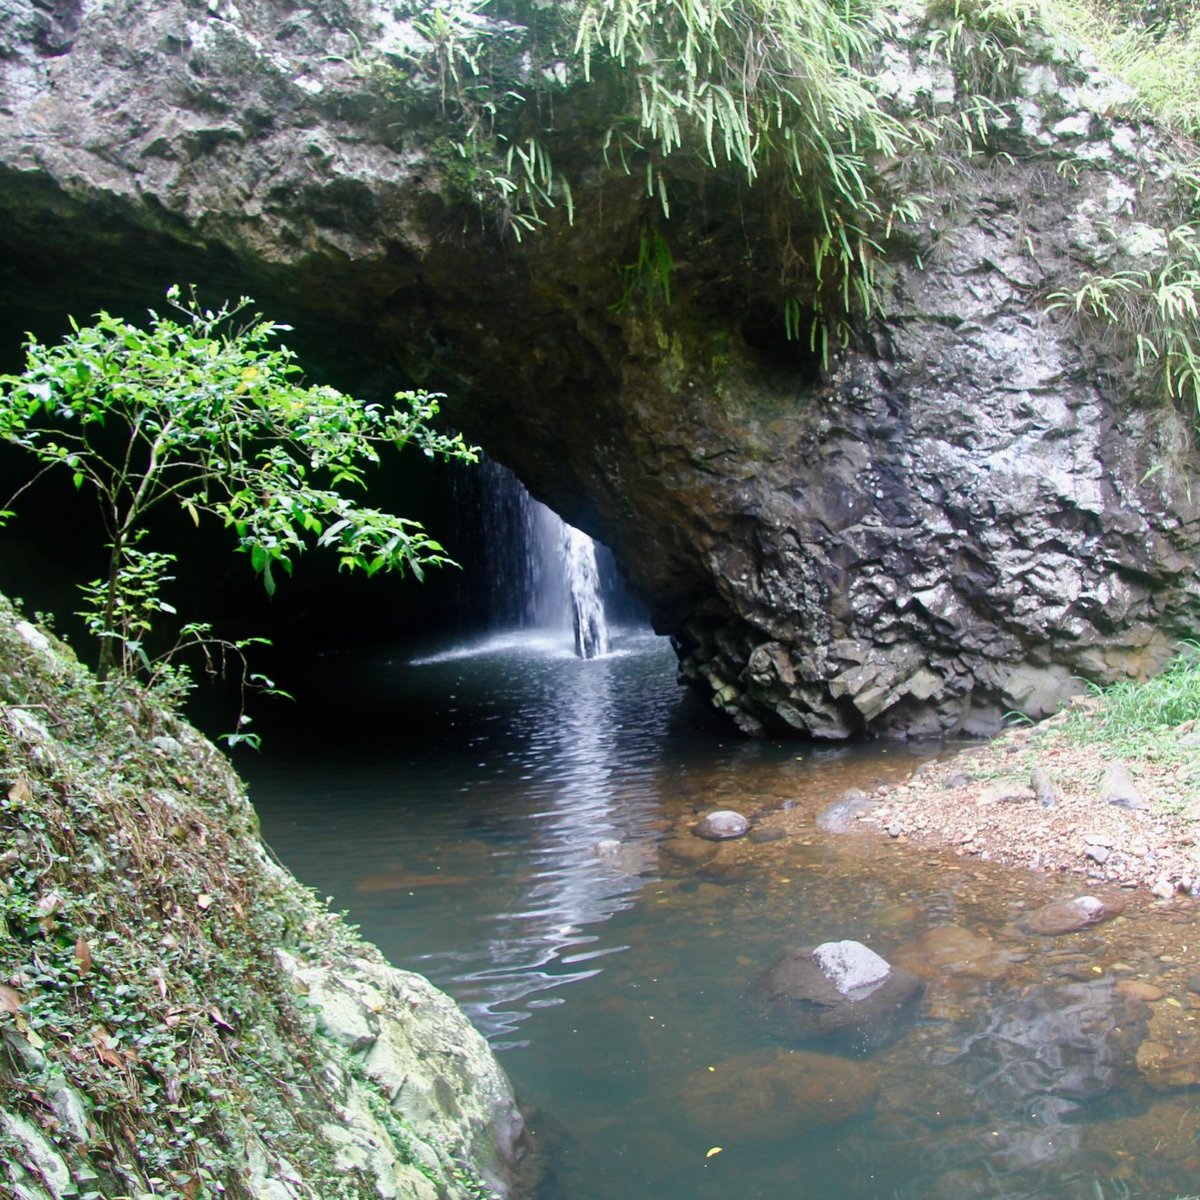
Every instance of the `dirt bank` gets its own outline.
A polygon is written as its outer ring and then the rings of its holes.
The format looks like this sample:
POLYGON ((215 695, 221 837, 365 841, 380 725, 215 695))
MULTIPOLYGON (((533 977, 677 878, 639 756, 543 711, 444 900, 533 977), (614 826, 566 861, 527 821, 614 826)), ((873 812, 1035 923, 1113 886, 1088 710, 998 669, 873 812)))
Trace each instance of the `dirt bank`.
POLYGON ((954 848, 960 855, 1074 875, 1130 888, 1146 888, 1165 899, 1180 893, 1200 894, 1200 789, 1196 786, 1200 752, 1190 745, 1197 737, 1194 721, 1174 728, 1136 754, 1097 742, 1083 743, 1067 733, 1070 722, 1077 731, 1081 715, 1076 711, 1037 726, 1016 728, 987 743, 919 767, 906 783, 878 789, 871 798, 880 801, 858 818, 895 839, 954 848), (1174 752, 1162 753, 1163 736, 1174 752))

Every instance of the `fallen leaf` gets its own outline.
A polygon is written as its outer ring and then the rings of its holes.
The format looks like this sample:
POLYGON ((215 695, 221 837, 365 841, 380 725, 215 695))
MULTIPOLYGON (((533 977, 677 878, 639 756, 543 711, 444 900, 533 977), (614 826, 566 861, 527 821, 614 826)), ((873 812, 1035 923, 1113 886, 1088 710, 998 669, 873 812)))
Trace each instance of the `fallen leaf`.
POLYGON ((214 1007, 208 1014, 215 1024, 228 1031, 232 1032, 234 1028, 224 1017, 218 1009, 214 1007))
POLYGON ((705 1155, 706 1159, 711 1158, 723 1151, 723 1148, 719 1146, 714 1146, 707 1151, 705 1155))
POLYGON ((93 1029, 92 1036, 92 1043, 100 1059, 108 1065, 120 1068, 124 1067, 124 1062, 120 1056, 110 1045, 111 1037, 103 1027, 98 1026, 93 1029))
POLYGON ((8 791, 8 800, 16 804, 28 804, 32 802, 32 790, 27 780, 23 777, 17 779, 10 787, 8 791))
POLYGON ((21 1001, 19 994, 13 989, 5 985, 0 985, 0 1012, 7 1012, 15 1014, 19 1012, 21 1001))
POLYGON ((82 975, 88 973, 92 966, 92 958, 89 943, 80 935, 75 943, 74 954, 78 973, 82 975))
POLYGON ((213 899, 211 895, 205 893, 201 893, 196 898, 197 907, 204 911, 208 909, 213 903, 213 899))

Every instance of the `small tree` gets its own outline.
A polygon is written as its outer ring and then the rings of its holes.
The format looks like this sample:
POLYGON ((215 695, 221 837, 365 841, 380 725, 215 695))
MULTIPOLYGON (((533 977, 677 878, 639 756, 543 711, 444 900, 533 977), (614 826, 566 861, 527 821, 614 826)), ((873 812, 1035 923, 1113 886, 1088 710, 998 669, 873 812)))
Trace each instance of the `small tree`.
MULTIPOLYGON (((68 469, 77 488, 91 488, 98 500, 108 540, 109 563, 106 577, 86 586, 88 626, 101 637, 99 674, 130 667, 130 656, 157 613, 174 611, 157 597, 157 572, 147 572, 147 556, 136 548, 151 513, 166 503, 178 505, 197 523, 207 513, 230 527, 271 594, 277 568, 289 572, 308 539, 336 551, 345 569, 410 571, 420 579, 426 566, 450 561, 417 521, 356 504, 344 491, 364 484, 364 468, 379 461, 380 448, 415 443, 428 456, 475 461, 475 450, 431 427, 440 397, 422 391, 398 393, 395 408, 363 403, 331 387, 304 384, 294 356, 277 338, 288 327, 250 314, 251 299, 242 298, 213 312, 175 286, 167 294, 175 317, 150 312, 146 329, 101 312, 93 324, 82 328, 71 319, 72 333, 53 348, 28 337, 24 373, 0 377, 0 437, 31 451, 43 467, 19 492, 52 468, 68 469)), ((174 556, 158 556, 158 572, 174 556)))

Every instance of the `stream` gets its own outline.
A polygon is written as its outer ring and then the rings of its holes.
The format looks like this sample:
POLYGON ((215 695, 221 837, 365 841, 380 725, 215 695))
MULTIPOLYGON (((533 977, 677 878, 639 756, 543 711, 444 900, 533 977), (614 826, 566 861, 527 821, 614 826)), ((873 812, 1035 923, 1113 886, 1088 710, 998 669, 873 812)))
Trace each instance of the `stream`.
POLYGON ((611 654, 585 662, 574 655, 569 632, 526 631, 457 644, 315 659, 290 724, 267 738, 261 757, 241 761, 268 843, 297 877, 331 899, 395 964, 422 972, 453 995, 492 1043, 515 1084, 549 1168, 539 1200, 746 1200, 837 1196, 849 1200, 1174 1197, 1200 1191, 1200 1098, 1195 1091, 1155 1092, 1134 1062, 1156 1010, 1168 1004, 1179 1021, 1193 1021, 1194 917, 1129 898, 1122 916, 1081 932, 1046 938, 1020 932, 1021 914, 1084 889, 1079 883, 1022 872, 856 830, 832 831, 817 820, 844 792, 901 781, 937 748, 880 744, 829 748, 743 739, 713 722, 676 684, 670 646, 643 631, 613 629, 611 654), (752 1020, 746 986, 790 947, 857 939, 926 981, 914 1019, 885 1045, 859 1056, 841 1046, 793 1045, 752 1020), (715 846, 689 834, 699 812, 733 807, 754 820, 750 836, 715 846), (1163 993, 1155 1005, 1129 996, 1130 980, 1163 993))

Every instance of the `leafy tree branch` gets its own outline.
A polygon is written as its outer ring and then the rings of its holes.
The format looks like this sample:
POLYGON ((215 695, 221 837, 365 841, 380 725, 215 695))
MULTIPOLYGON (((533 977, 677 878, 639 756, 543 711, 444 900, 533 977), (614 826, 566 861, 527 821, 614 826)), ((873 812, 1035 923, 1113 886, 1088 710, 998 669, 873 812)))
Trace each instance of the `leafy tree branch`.
POLYGON ((341 567, 373 574, 387 569, 423 578, 425 567, 449 562, 442 547, 418 522, 356 503, 346 492, 365 486, 366 468, 379 462, 382 449, 413 444, 430 457, 475 461, 476 450, 434 428, 439 396, 420 391, 398 393, 394 407, 362 402, 334 388, 305 384, 294 356, 277 338, 289 328, 252 313, 248 297, 212 310, 175 286, 168 293, 171 315, 151 311, 145 329, 101 311, 90 326, 71 322, 72 333, 55 347, 28 338, 24 373, 0 377, 0 438, 31 451, 44 471, 69 470, 76 488, 92 490, 99 503, 110 554, 106 577, 88 588, 92 629, 101 639, 100 674, 136 661, 120 648, 148 631, 152 615, 165 610, 147 573, 148 562, 161 569, 164 561, 134 549, 152 512, 165 502, 180 506, 198 525, 202 514, 215 517, 232 530, 270 594, 279 569, 290 574, 295 557, 312 542, 337 552, 341 567))

